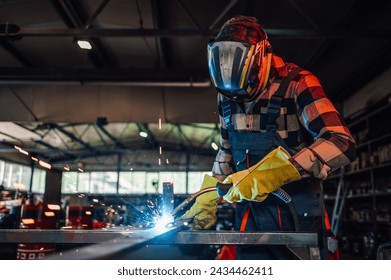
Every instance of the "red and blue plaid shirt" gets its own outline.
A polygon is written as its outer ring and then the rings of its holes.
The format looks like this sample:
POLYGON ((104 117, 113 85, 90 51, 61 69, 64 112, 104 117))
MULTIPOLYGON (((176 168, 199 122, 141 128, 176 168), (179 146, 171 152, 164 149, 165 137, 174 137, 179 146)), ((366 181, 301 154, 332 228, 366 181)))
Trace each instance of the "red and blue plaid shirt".
MULTIPOLYGON (((317 77, 308 71, 302 70, 290 83, 283 99, 280 114, 276 121, 278 133, 294 153, 293 158, 303 169, 320 179, 325 179, 329 173, 355 160, 355 142, 342 118, 324 92, 317 77)), ((270 82, 266 89, 252 102, 234 102, 235 105, 231 106, 232 114, 231 119, 234 124, 234 129, 238 131, 266 131, 267 117, 267 108, 271 97, 277 90, 283 78, 287 76, 291 69, 298 66, 291 63, 286 63, 279 57, 274 54, 272 65, 270 82)), ((228 175, 234 172, 231 149, 225 122, 221 111, 222 101, 226 98, 222 94, 218 94, 218 105, 220 116, 221 140, 221 147, 217 155, 211 172, 216 175, 228 175)))

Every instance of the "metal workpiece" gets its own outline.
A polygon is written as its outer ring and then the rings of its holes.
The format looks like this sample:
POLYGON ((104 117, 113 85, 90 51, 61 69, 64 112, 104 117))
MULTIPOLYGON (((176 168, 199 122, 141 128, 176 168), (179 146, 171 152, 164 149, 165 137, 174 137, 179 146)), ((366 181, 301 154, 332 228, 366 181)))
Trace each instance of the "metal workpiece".
POLYGON ((210 244, 243 245, 308 245, 317 246, 318 242, 317 235, 316 233, 299 232, 249 232, 227 231, 181 231, 176 233, 172 240, 158 238, 154 241, 160 244, 210 244))
POLYGON ((148 240, 169 231, 181 229, 185 228, 189 225, 190 219, 180 219, 171 223, 165 228, 140 228, 122 227, 106 229, 79 230, 71 229, 0 229, 0 243, 41 243, 68 244, 89 244, 106 242, 116 239, 146 239, 148 240))
MULTIPOLYGON (((116 239, 144 239, 149 240, 173 229, 177 229, 178 227, 187 226, 186 221, 184 225, 177 224, 166 230, 160 231, 156 229, 112 230, 11 230, 13 229, 0 230, 0 242, 11 243, 38 243, 77 244, 100 243, 116 239)), ((308 245, 317 246, 317 234, 304 232, 247 232, 225 231, 179 231, 169 238, 159 237, 149 244, 221 244, 244 245, 308 245)))
POLYGON ((0 242, 9 243, 44 243, 67 244, 86 244, 99 243, 121 238, 129 238, 136 239, 145 235, 148 231, 147 229, 123 230, 65 230, 59 229, 55 230, 27 229, 6 229, 4 230, 0 230, 0 242))
POLYGON ((111 259, 119 259, 130 252, 134 251, 141 248, 145 245, 151 244, 155 238, 160 237, 164 238, 165 236, 175 232, 188 225, 188 223, 182 220, 179 222, 175 222, 171 223, 165 227, 161 228, 156 227, 137 231, 127 234, 123 232, 117 232, 118 234, 117 238, 116 238, 95 244, 82 247, 75 250, 68 250, 59 254, 54 255, 45 259, 59 260, 63 259, 68 260, 88 260, 111 259))
POLYGON ((77 251, 64 252, 60 255, 53 256, 52 259, 106 259, 110 258, 114 259, 119 257, 124 253, 139 249, 143 245, 259 245, 284 245, 296 255, 300 259, 320 259, 317 235, 316 233, 300 232, 247 232, 225 231, 194 231, 180 230, 188 226, 188 221, 185 220, 176 221, 168 228, 161 231, 155 228, 147 229, 117 230, 113 229, 107 230, 0 230, 0 242, 15 243, 43 243, 66 244, 79 244, 88 245, 77 249, 77 251))

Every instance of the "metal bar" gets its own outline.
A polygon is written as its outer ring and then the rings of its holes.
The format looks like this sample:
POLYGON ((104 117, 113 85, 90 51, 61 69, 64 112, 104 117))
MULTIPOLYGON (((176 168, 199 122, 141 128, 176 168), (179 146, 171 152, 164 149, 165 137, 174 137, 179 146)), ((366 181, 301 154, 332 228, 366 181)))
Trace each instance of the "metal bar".
POLYGON ((150 242, 159 236, 163 237, 170 233, 182 228, 184 224, 180 223, 181 224, 172 224, 172 227, 161 230, 153 228, 146 230, 140 230, 137 234, 133 234, 129 239, 129 236, 120 236, 119 238, 110 240, 109 241, 79 248, 75 251, 69 250, 60 255, 56 255, 46 259, 65 259, 69 260, 74 259, 83 260, 106 259, 115 259, 122 255, 120 254, 131 252, 131 251, 140 248, 144 244, 150 242))
POLYGON ((308 23, 310 23, 312 27, 316 30, 320 30, 319 26, 315 23, 305 11, 293 0, 289 0, 289 1, 294 8, 306 19, 308 23))
POLYGON ((72 140, 77 142, 82 145, 87 149, 90 151, 95 151, 95 148, 94 148, 87 143, 85 142, 81 139, 77 137, 72 133, 67 131, 67 130, 60 126, 56 124, 51 124, 51 126, 59 131, 68 137, 72 140))
MULTIPOLYGON (((74 150, 70 149, 57 149, 54 147, 39 140, 35 140, 33 141, 44 146, 49 148, 45 149, 22 147, 22 148, 30 153, 41 153, 41 155, 47 154, 58 153, 65 153, 69 152, 82 153, 88 152, 91 150, 85 148, 75 149, 74 150)), ((121 149, 117 148, 117 149, 100 150, 98 156, 108 156, 119 153, 134 152, 140 151, 144 153, 150 151, 149 149, 135 148, 131 148, 121 149)), ((19 153, 19 151, 12 147, 14 146, 13 144, 6 148, 0 148, 0 153, 19 153)), ((214 154, 212 149, 197 149, 197 154, 200 155, 213 156, 214 154)), ((165 150, 167 152, 179 152, 183 151, 183 149, 172 147, 166 147, 165 150)), ((52 162, 55 163, 66 159, 57 158, 52 160, 52 162)), ((77 158, 86 158, 93 157, 92 155, 84 155, 77 158)), ((0 134, 2 134, 12 138, 13 137, 0 131, 0 134)), ((1 143, 4 145, 6 143, 1 143)), ((68 155, 73 156, 74 155, 68 155)))
POLYGON ((187 7, 183 4, 181 0, 176 0, 176 2, 185 12, 185 13, 194 25, 199 29, 201 29, 201 25, 199 24, 198 23, 194 17, 193 16, 189 9, 187 9, 187 7))
MULTIPOLYGON (((5 39, 0 39, 0 47, 1 47, 5 50, 21 63, 23 66, 28 67, 32 67, 34 66, 32 62, 20 52, 20 51, 13 47, 13 46, 10 42, 6 41, 6 37, 5 39)), ((4 34, 0 34, 0 38, 2 35, 4 34)))
POLYGON ((120 181, 121 168, 122 154, 120 153, 118 153, 117 164, 117 172, 116 189, 116 194, 119 195, 120 181))
MULTIPOLYGON (((84 22, 86 21, 86 17, 85 12, 79 2, 80 1, 63 0, 58 1, 50 1, 63 21, 69 28, 76 28, 88 30, 84 28, 84 22)), ((98 67, 107 66, 113 66, 114 59, 112 56, 110 61, 108 58, 106 52, 98 38, 91 38, 90 42, 93 46, 93 51, 88 53, 88 55, 91 59, 95 66, 100 66, 98 67)))
POLYGON ((78 84, 92 82, 98 83, 102 81, 105 82, 128 82, 161 83, 177 82, 190 83, 204 82, 210 80, 207 76, 205 69, 199 68, 190 68, 184 67, 168 69, 159 69, 151 68, 137 69, 119 68, 115 69, 107 68, 91 68, 75 69, 55 68, 51 69, 39 68, 30 69, 32 68, 8 67, 0 67, 0 77, 2 84, 4 80, 8 82, 15 80, 37 81, 41 80, 50 82, 51 81, 72 81, 78 84))
MULTIPOLYGON (((20 31, 5 33, 0 31, 0 38, 9 38, 16 37, 17 40, 21 37, 77 37, 81 38, 100 37, 165 37, 169 38, 182 37, 201 37, 214 38, 220 30, 218 29, 166 29, 162 28, 156 29, 151 29, 107 28, 101 29, 67 28, 42 28, 20 27, 20 31)), ((369 29, 364 33, 360 30, 347 29, 327 31, 316 31, 312 29, 269 28, 264 28, 269 37, 280 38, 286 38, 301 39, 305 38, 312 39, 367 39, 371 38, 376 39, 386 39, 391 38, 391 30, 387 29, 369 29)))
MULTIPOLYGON (((66 29, 62 28, 40 28, 20 27, 20 30, 16 32, 5 34, 0 32, 0 37, 68 37, 78 37, 82 38, 97 37, 168 37, 208 37, 212 38, 216 36, 219 30, 217 29, 161 29, 130 29, 116 28, 94 29, 70 28, 66 29)), ((275 36, 301 38, 305 37, 316 38, 344 38, 348 37, 367 38, 374 38, 379 37, 386 38, 391 36, 391 30, 375 30, 369 31, 364 34, 360 34, 359 31, 320 32, 316 32, 311 29, 292 29, 266 28, 265 30, 269 36, 273 37, 275 36)))
POLYGON ((126 146, 121 143, 121 142, 105 129, 103 125, 99 124, 94 124, 94 127, 98 127, 100 130, 102 132, 114 143, 115 147, 119 147, 123 149, 126 149, 126 146))
MULTIPOLYGON (((316 233, 304 232, 247 232, 225 231, 179 231, 171 238, 160 238, 148 243, 151 244, 210 244, 253 245, 295 245, 318 246, 318 238, 316 233)), ((150 230, 142 229, 116 230, 41 230, 5 229, 0 231, 0 243, 45 243, 68 244, 88 244, 105 242, 116 239, 136 239, 148 237, 156 237, 157 233, 153 235, 150 230)), ((184 225, 176 225, 177 228, 184 225)))
POLYGON ((231 0, 228 4, 223 10, 215 19, 211 25, 210 24, 209 29, 211 29, 215 27, 220 21, 229 11, 238 1, 239 0, 231 0))
MULTIPOLYGON (((161 37, 157 37, 155 38, 156 46, 156 52, 158 55, 157 64, 158 62, 158 68, 167 68, 168 64, 168 49, 167 42, 161 37)), ((161 0, 160 3, 156 0, 151 0, 153 27, 157 30, 158 30, 162 27, 163 23, 161 9, 160 4, 161 6, 161 0)))
MULTIPOLYGON (((317 246, 318 242, 317 235, 316 233, 285 232, 250 232, 218 231, 188 231, 184 232, 180 232, 174 236, 173 244, 220 244, 243 245, 251 244, 264 245, 313 245, 317 246)), ((163 242, 160 239, 159 242, 163 242)))
POLYGON ((32 37, 79 37, 83 38, 96 37, 213 37, 217 34, 217 30, 182 29, 123 29, 117 28, 93 29, 71 28, 67 29, 55 28, 35 28, 21 27, 20 31, 16 33, 0 34, 0 37, 11 37, 15 36, 32 37))
POLYGON ((111 0, 103 0, 103 1, 97 8, 90 18, 88 19, 84 25, 85 30, 86 29, 90 28, 92 23, 103 10, 105 7, 110 1, 111 0))
POLYGON ((174 207, 174 194, 173 183, 171 182, 163 182, 163 196, 162 194, 163 204, 162 211, 163 217, 170 219, 170 222, 173 221, 173 216, 172 218, 171 213, 174 207))

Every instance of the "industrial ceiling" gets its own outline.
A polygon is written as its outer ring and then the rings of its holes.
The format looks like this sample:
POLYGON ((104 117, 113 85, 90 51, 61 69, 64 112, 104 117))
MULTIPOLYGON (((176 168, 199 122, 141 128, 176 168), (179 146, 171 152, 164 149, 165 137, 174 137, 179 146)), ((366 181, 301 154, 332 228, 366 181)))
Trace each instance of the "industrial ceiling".
POLYGON ((206 43, 214 37, 225 20, 239 14, 256 16, 267 32, 275 53, 311 71, 318 76, 328 96, 337 106, 391 65, 391 26, 389 19, 391 2, 348 0, 344 1, 330 0, 284 0, 266 1, 244 0, 217 1, 195 0, 30 0, 0 0, 0 124, 1 158, 27 163, 32 162, 31 158, 19 152, 15 145, 60 169, 66 165, 74 169, 81 163, 89 170, 197 170, 209 170, 216 152, 209 144, 218 141, 216 94, 210 83, 206 61, 206 43), (90 50, 80 49, 77 40, 86 40, 92 45, 90 50), (142 139, 138 132, 145 132, 149 135, 142 139))

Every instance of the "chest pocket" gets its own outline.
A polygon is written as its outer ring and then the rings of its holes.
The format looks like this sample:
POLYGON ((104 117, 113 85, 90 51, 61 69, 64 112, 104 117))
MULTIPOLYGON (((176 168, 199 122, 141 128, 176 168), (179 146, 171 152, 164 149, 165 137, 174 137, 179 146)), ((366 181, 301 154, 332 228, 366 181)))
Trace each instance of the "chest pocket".
POLYGON ((255 164, 265 156, 272 150, 278 146, 273 142, 271 137, 268 137, 262 133, 235 133, 237 137, 239 134, 243 134, 241 138, 248 138, 245 139, 236 140, 230 143, 241 144, 239 145, 233 145, 233 150, 232 148, 234 163, 235 161, 235 167, 237 171, 245 169, 255 164), (248 137, 242 137, 246 135, 248 137), (249 161, 247 164, 247 159, 249 161))

